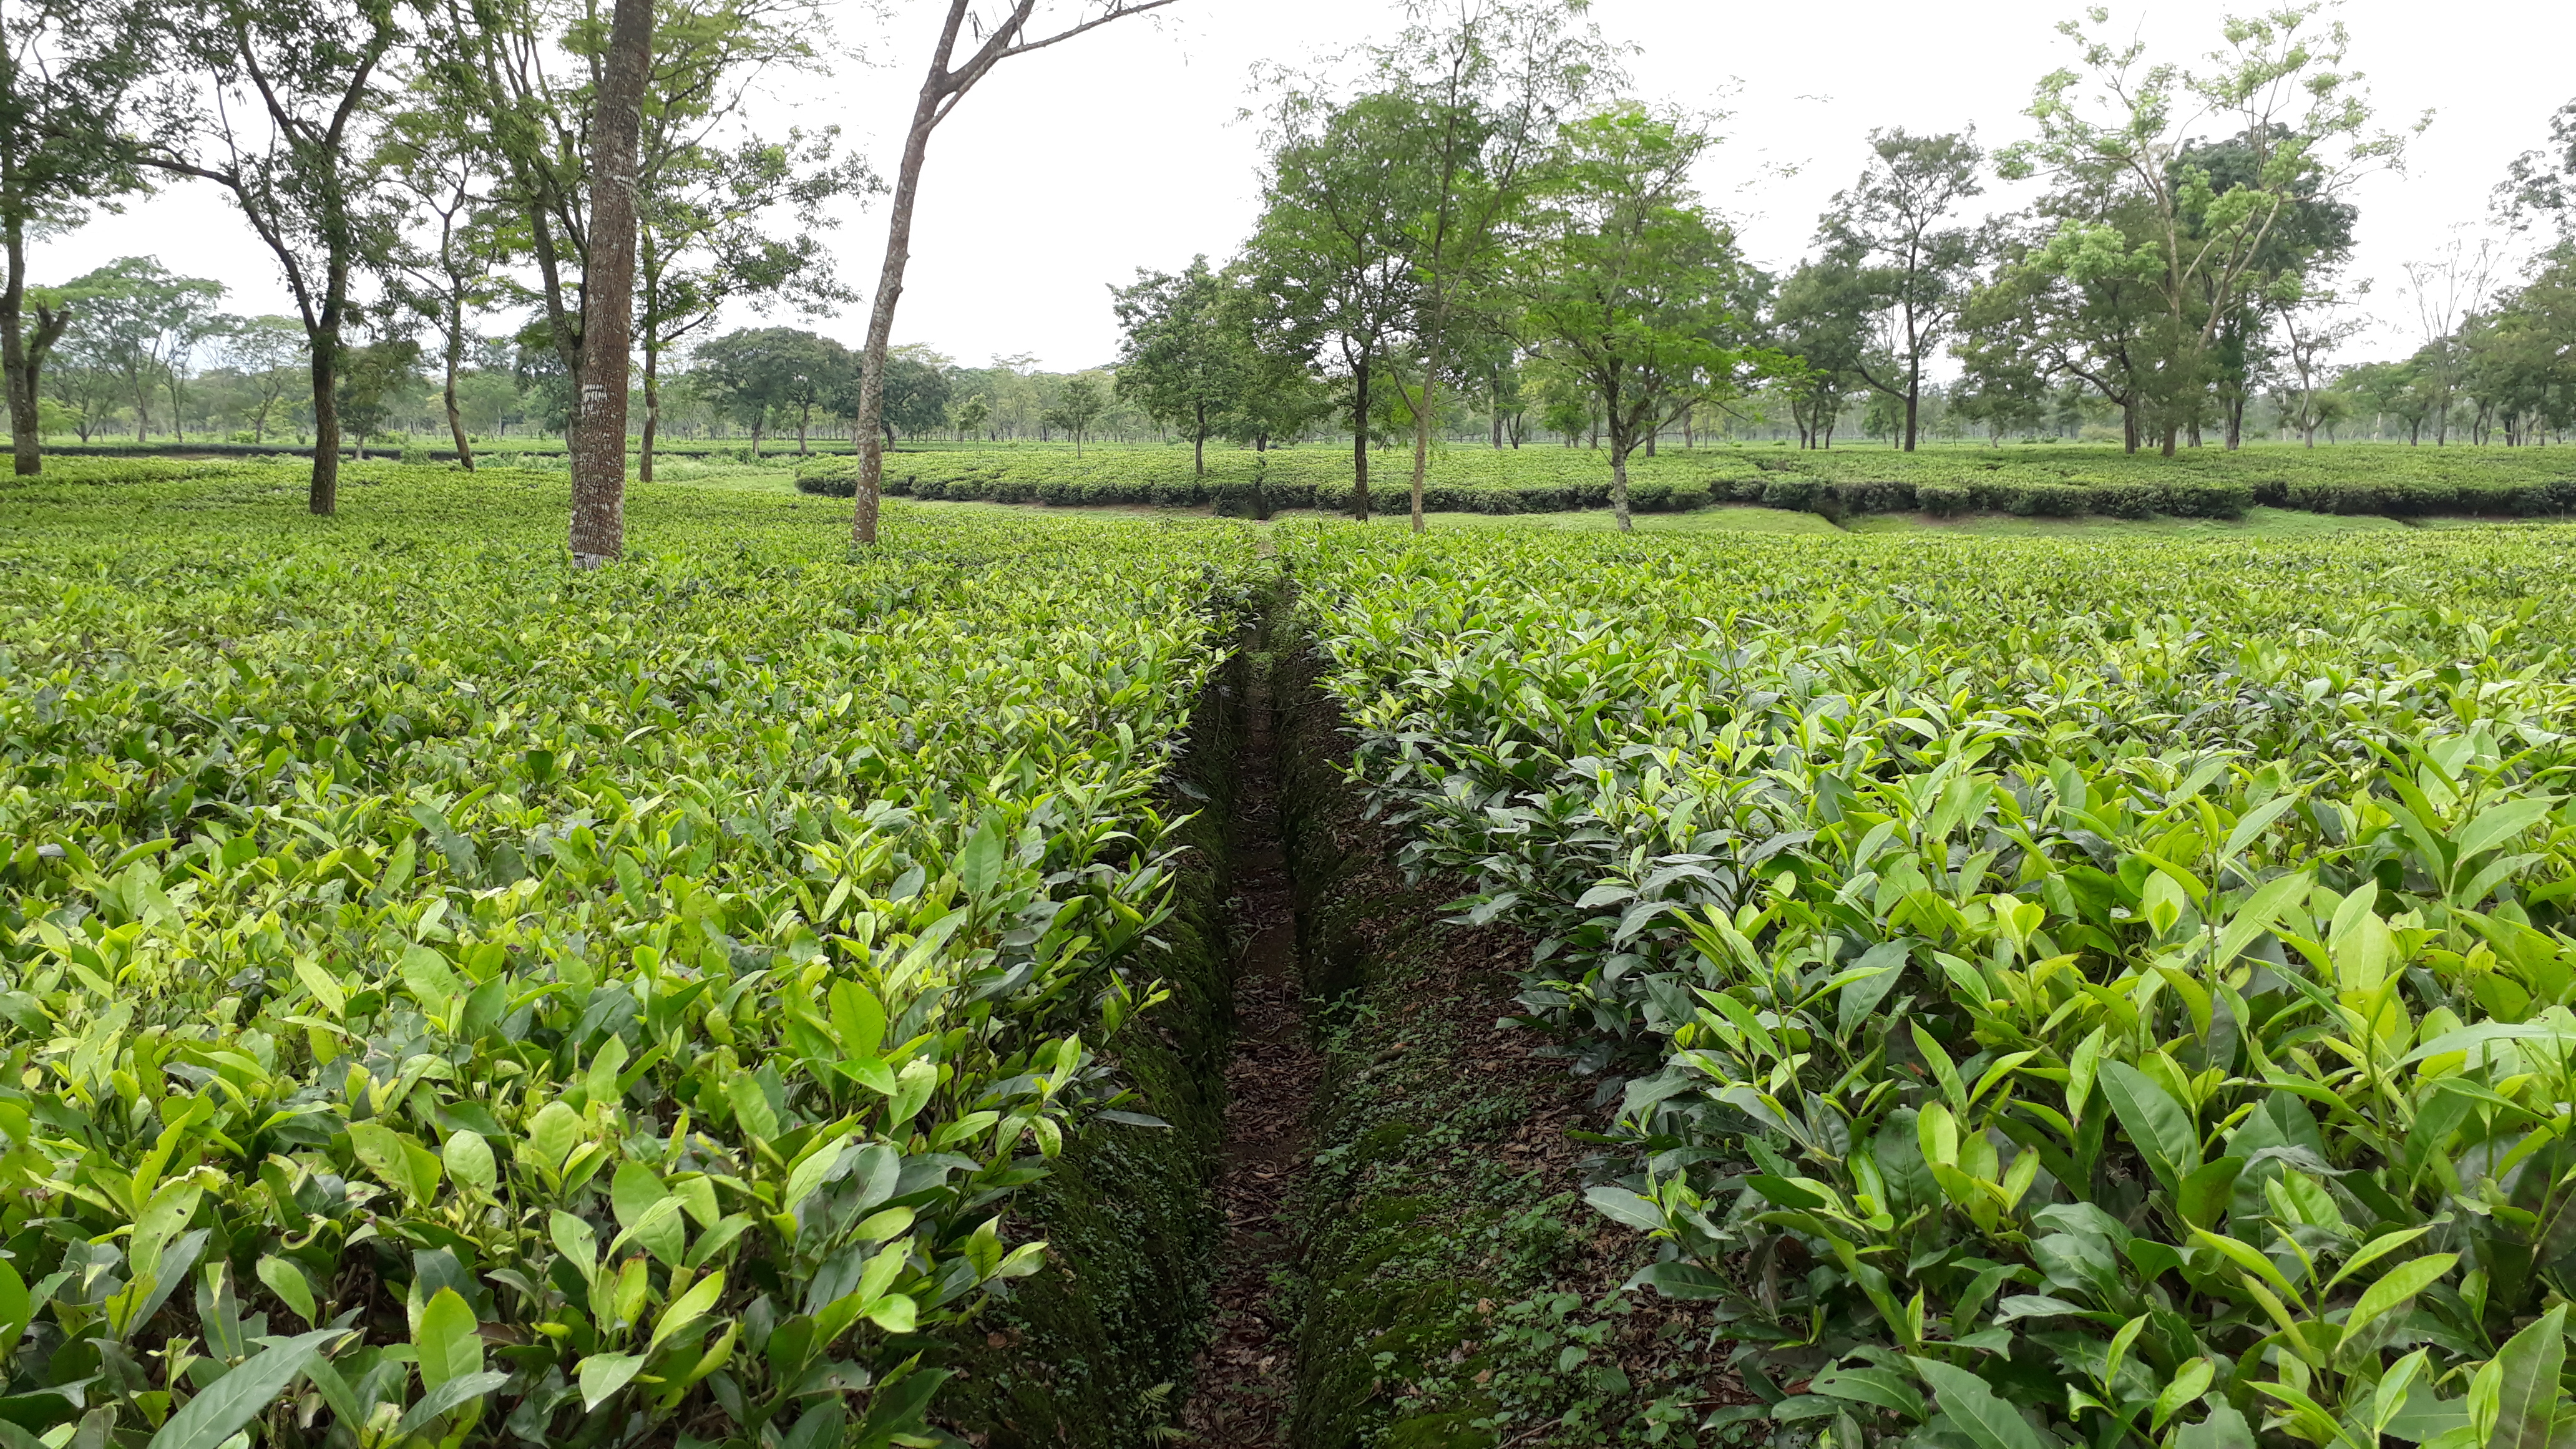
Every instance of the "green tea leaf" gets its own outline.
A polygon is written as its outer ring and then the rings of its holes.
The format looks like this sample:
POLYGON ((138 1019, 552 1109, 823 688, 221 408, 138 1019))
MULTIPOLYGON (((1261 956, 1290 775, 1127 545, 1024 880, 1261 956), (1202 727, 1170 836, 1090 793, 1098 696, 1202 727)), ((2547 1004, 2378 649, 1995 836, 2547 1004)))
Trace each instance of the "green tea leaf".
POLYGON ((749 1076, 737 1076, 726 1084, 726 1096, 742 1129, 756 1139, 765 1140, 773 1139, 779 1135, 780 1125, 760 1084, 749 1076))
POLYGON ((2197 1169, 2183 1179, 2177 1197, 2177 1207, 2186 1222, 2195 1227, 2213 1228, 2219 1225, 2228 1212, 2237 1182, 2246 1165, 2243 1159, 2233 1156, 2224 1156, 2197 1169))
POLYGON ((511 1374, 487 1370, 453 1378, 426 1393, 402 1415, 395 1428, 396 1440, 417 1433, 442 1417, 507 1385, 511 1374))
POLYGON ((456 1182, 487 1196, 496 1194, 498 1180, 496 1160, 489 1144, 480 1134, 470 1131, 458 1131, 450 1134, 442 1152, 442 1161, 447 1175, 456 1182))
POLYGON ((955 864, 960 883, 971 897, 980 897, 990 893, 998 882, 1004 862, 1004 844, 995 823, 988 819, 975 833, 957 857, 955 864))
POLYGON ((476 1316, 463 1298, 453 1288, 441 1288, 421 1313, 420 1322, 413 1339, 424 1387, 433 1390, 453 1379, 481 1372, 484 1363, 476 1316))
POLYGON ((609 1353, 597 1353, 584 1358, 578 1366, 577 1380, 585 1411, 596 1412, 599 1406, 627 1385, 644 1366, 645 1360, 641 1355, 609 1353))
POLYGON ((1894 1371, 1882 1368, 1832 1368, 1815 1376, 1809 1384, 1809 1392, 1869 1404, 1894 1411, 1916 1422, 1921 1422, 1927 1417, 1928 1409, 1921 1393, 1894 1371))
POLYGON ((272 1403, 319 1356, 322 1345, 347 1335, 347 1329, 325 1328, 274 1344, 254 1355, 171 1414, 149 1441, 148 1449, 216 1449, 266 1411, 272 1403))
POLYGON ((2169 1190, 2179 1191, 2182 1180, 2200 1166, 2198 1138, 2188 1115, 2160 1085, 2126 1062, 2109 1061, 2100 1068, 2100 1084, 2121 1125, 2169 1190))
POLYGON ((2565 1340, 2568 1306, 2562 1303, 2514 1336, 2503 1347, 2495 1361, 2502 1371, 2496 1425, 2485 1449, 2550 1449, 2555 1415, 2561 1403, 2560 1378, 2566 1350, 2565 1340))
POLYGON ((1976 1449, 2053 1449, 2010 1404, 1995 1395, 1986 1381, 1968 1370, 1934 1360, 1914 1356, 1908 1360, 1936 1395, 1940 1409, 1976 1449))
POLYGON ((301 1268, 290 1261, 274 1255, 265 1255, 255 1266, 255 1275, 309 1326, 315 1321, 317 1305, 310 1282, 301 1268))
POLYGON ((2446 1275, 2459 1259, 2457 1254, 2442 1253, 2428 1255, 2399 1264, 2367 1287, 2350 1312, 2344 1329, 2346 1338, 2358 1337, 2363 1328, 2383 1314, 2403 1304, 2446 1275))
POLYGON ((675 1333, 711 1310, 721 1295, 725 1281, 725 1274, 719 1270, 703 1277, 664 1309, 655 1329, 647 1353, 647 1357, 675 1333))
POLYGON ((2242 1413, 2221 1397, 2211 1396, 2208 1415, 2199 1423, 2178 1425, 2175 1430, 2175 1449, 2255 1449, 2257 1441, 2252 1428, 2242 1413))
POLYGON ((1657 1231, 1666 1226, 1662 1212, 1652 1201, 1628 1190, 1612 1186, 1597 1186, 1586 1190, 1585 1199, 1598 1211, 1618 1222, 1641 1231, 1657 1231))

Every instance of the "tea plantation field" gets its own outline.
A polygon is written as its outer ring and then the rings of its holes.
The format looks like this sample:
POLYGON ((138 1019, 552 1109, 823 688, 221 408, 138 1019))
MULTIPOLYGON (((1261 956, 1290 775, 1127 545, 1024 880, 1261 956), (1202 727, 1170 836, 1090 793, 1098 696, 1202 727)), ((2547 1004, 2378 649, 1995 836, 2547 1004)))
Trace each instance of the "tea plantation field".
MULTIPOLYGON (((1348 1443, 1861 1446, 2543 1449, 2575 1431, 2561 1386, 2576 1270, 2576 528, 2537 524, 2264 536, 1701 531, 1629 536, 1494 522, 1442 532, 889 504, 885 545, 851 554, 845 504, 720 478, 631 490, 628 558, 586 575, 565 563, 560 475, 352 465, 337 519, 307 516, 297 470, 253 461, 67 461, 0 497, 0 1439, 7 1449, 661 1444, 757 1449, 1158 1442, 1192 1396, 1217 1236, 1314 1245, 1322 1220, 1404 1224, 1458 1257, 1364 1321, 1334 1310, 1390 1264, 1280 1260, 1278 1410, 1348 1443), (1251 699, 1328 715, 1357 790, 1442 918, 1510 936, 1508 1038, 1581 1084, 1562 1229, 1532 1168, 1511 1252, 1444 1230, 1437 1177, 1291 1207, 1230 1229, 1213 1207, 1234 925, 1223 878, 1241 714, 1251 699), (1650 1373, 1605 1328, 1580 1342, 1526 1327, 1584 1309, 1529 1243, 1577 1236, 1635 1263, 1608 1291, 1672 1327, 1650 1373)), ((1297 919, 1320 1036, 1363 1030, 1320 996, 1351 965, 1297 919)), ((1495 1159, 1473 1124, 1421 1123, 1410 1135, 1495 1159)), ((1319 1110, 1409 1045, 1327 1074, 1319 1110)), ((1288 1173, 1387 1148, 1307 1141, 1288 1173)))
MULTIPOLYGON (((1368 787, 1407 823, 1409 864, 1469 882, 1458 920, 1515 924, 1533 938, 1516 1024, 1547 1037, 1609 1104, 1593 1207, 1660 1246, 1631 1286, 1702 1310, 1746 1400, 1700 1421, 1806 1442, 1972 1445, 2523 1443, 2570 1429, 2560 1384, 2575 1272, 2576 714, 2567 529, 2352 536, 2311 545, 1740 537, 1723 542, 1491 531, 1410 539, 1344 527, 1282 534, 1368 787)), ((1497 1411, 1469 1361, 1417 1365, 1426 1415, 1497 1411)))
POLYGON ((562 561, 563 486, 539 477, 360 468, 337 521, 298 518, 293 469, 160 464, 166 482, 80 472, 1 492, 13 526, 0 548, 0 1139, 2 1437, 13 1444, 436 1443, 884 1443, 918 1430, 941 1373, 911 1367, 926 1344, 991 1290, 1038 1270, 1046 1248, 1003 1216, 1077 1132, 1131 1106, 1114 1059, 1133 1018, 1164 995, 1146 939, 1171 919, 1166 770, 1222 650, 1221 603, 1252 563, 1252 540, 1230 525, 954 524, 853 561, 841 512, 792 498, 710 494, 638 499, 628 561, 584 576, 562 561))
MULTIPOLYGON (((2371 444, 2308 449, 2281 445, 2187 451, 2170 460, 2101 446, 1935 446, 1913 454, 1873 448, 1803 451, 1761 446, 1674 449, 1631 459, 1632 503, 1641 512, 1683 511, 1725 501, 1843 516, 1893 513, 2233 517, 2259 505, 2333 514, 2555 516, 2576 512, 2576 457, 2554 449, 2440 448, 2371 444)), ((949 449, 897 453, 887 460, 887 489, 905 497, 1021 503, 1204 506, 1259 516, 1281 509, 1351 510, 1355 466, 1348 446, 1305 444, 1271 451, 1212 450, 1205 478, 1195 475, 1187 448, 949 449)), ((1543 444, 1509 450, 1453 445, 1436 452, 1426 483, 1426 507, 1443 512, 1535 513, 1607 506, 1611 481, 1606 452, 1543 444)), ((1410 450, 1373 452, 1370 483, 1373 511, 1402 513, 1409 507, 1410 450)), ((808 464, 801 487, 846 495, 853 463, 836 458, 808 464)))

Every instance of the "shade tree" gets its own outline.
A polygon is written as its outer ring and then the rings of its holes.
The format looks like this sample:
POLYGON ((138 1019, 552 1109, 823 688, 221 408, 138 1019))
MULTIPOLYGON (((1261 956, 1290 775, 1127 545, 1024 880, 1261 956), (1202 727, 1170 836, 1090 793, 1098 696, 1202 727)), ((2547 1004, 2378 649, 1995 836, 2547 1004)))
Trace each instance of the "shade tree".
POLYGON ((1317 364, 1336 389, 1353 438, 1353 516, 1365 522, 1372 510, 1369 444, 1389 363, 1423 313, 1420 280, 1408 257, 1402 219, 1413 210, 1415 172, 1397 162, 1411 149, 1411 108, 1396 96, 1366 95, 1344 103, 1310 86, 1283 89, 1271 108, 1263 181, 1263 209, 1247 250, 1246 277, 1262 302, 1264 324, 1317 364))
POLYGON ((305 341, 299 320, 289 317, 272 314, 235 319, 222 338, 225 360, 244 381, 253 403, 245 409, 252 428, 254 442, 266 442, 267 430, 297 383, 296 366, 304 351, 305 341))
POLYGON ((1811 298, 1866 310, 1853 319, 1875 344, 1858 350, 1847 360, 1850 374, 1903 406, 1902 449, 1915 450, 1926 370, 1943 351, 1972 290, 1982 258, 1980 230, 1958 219, 1962 204, 1980 194, 1984 154, 1969 133, 1915 135, 1899 127, 1870 133, 1871 158, 1856 185, 1835 195, 1819 223, 1817 242, 1825 257, 1818 265, 1849 276, 1811 291, 1811 298))
POLYGON ((1693 116, 1625 103, 1565 124, 1506 274, 1524 335, 1549 361, 1584 380, 1598 401, 1610 457, 1613 511, 1619 528, 1630 530, 1627 460, 1638 443, 1692 405, 1737 393, 1784 366, 1775 353, 1723 343, 1733 276, 1742 265, 1732 237, 1703 207, 1691 179, 1693 168, 1718 138, 1693 116))
POLYGON ((135 441, 147 440, 156 395, 166 388, 172 401, 174 427, 182 374, 197 346, 224 330, 218 306, 224 290, 219 281, 173 275, 154 257, 127 257, 82 275, 59 290, 60 303, 71 318, 68 345, 90 366, 114 377, 134 412, 135 441))
POLYGON ((46 362, 73 317, 61 292, 36 288, 28 271, 28 244, 49 232, 77 225, 99 202, 143 188, 147 178, 135 164, 134 139, 164 136, 178 119, 167 90, 150 84, 161 55, 155 8, 144 0, 16 0, 0 7, 0 253, 5 253, 5 276, 0 276, 0 382, 9 419, 14 474, 25 476, 41 472, 40 400, 46 362))
POLYGON ((2076 47, 2079 61, 2042 79, 2028 112, 2038 132, 1999 153, 2004 175, 2048 179, 2062 239, 2023 254, 2017 267, 2063 268, 2079 284, 2117 270, 2148 292, 2154 308, 2142 318, 2137 340, 2153 363, 2129 370, 2124 408, 2144 421, 2168 456, 2205 402, 2221 331, 2256 297, 2309 259, 2277 245, 2277 232, 2301 202, 2334 202, 2362 175, 2401 160, 2407 135, 2375 130, 2363 79, 2344 65, 2349 38, 2340 23, 2324 23, 2322 0, 2226 21, 2222 45, 2199 70, 2149 59, 2145 41, 2114 39, 2106 9, 2058 27, 2076 47), (2234 167, 2211 166, 2205 149, 2222 141, 2242 148, 2234 167))
POLYGON ((1055 402, 1044 415, 1047 425, 1062 430, 1075 443, 1077 457, 1087 433, 1109 407, 1110 395, 1097 380, 1085 373, 1067 379, 1055 402))
POLYGON ((681 127, 666 108, 647 111, 646 176, 641 198, 637 311, 644 414, 638 449, 638 477, 650 482, 661 415, 660 379, 664 357, 716 321, 729 306, 748 304, 756 312, 781 308, 809 318, 856 297, 839 282, 821 235, 838 224, 828 204, 840 198, 883 190, 864 156, 838 154, 838 128, 809 133, 792 128, 782 140, 748 136, 727 147, 704 137, 709 126, 681 127))
POLYGON ((1228 325, 1224 283, 1201 254, 1177 275, 1139 269, 1134 285, 1112 289, 1113 307, 1123 331, 1114 392, 1158 422, 1174 427, 1192 446, 1195 474, 1205 476, 1205 446, 1246 401, 1254 379, 1248 339, 1228 325))
POLYGON ((1413 274, 1418 311, 1409 330, 1415 385, 1403 401, 1414 443, 1410 488, 1411 523, 1420 532, 1431 433, 1445 376, 1457 360, 1454 333, 1480 331, 1478 314, 1499 304, 1497 281, 1523 210, 1540 182, 1561 121, 1620 80, 1617 50, 1561 0, 1461 0, 1452 8, 1409 4, 1407 25, 1387 44, 1365 47, 1369 85, 1392 123, 1377 133, 1390 143, 1385 157, 1399 210, 1391 241, 1413 274))
POLYGON ((816 409, 831 410, 835 399, 846 395, 855 377, 855 359, 846 347, 808 331, 782 327, 736 330, 698 345, 695 352, 693 375, 700 391, 717 407, 745 424, 751 430, 753 454, 760 453, 762 436, 771 417, 793 409, 799 424, 799 453, 807 451, 806 432, 816 409))
POLYGON ((861 462, 854 488, 853 544, 875 545, 882 492, 882 449, 879 439, 891 376, 893 326, 909 260, 912 224, 931 135, 972 90, 1004 62, 1064 43, 1113 22, 1162 9, 1173 0, 1077 0, 1055 9, 1044 0, 991 0, 990 10, 973 0, 948 0, 904 139, 890 203, 887 239, 862 352, 862 373, 855 431, 861 462))
POLYGON ((213 85, 184 128, 143 140, 136 152, 142 163, 171 175, 197 178, 220 186, 274 257, 305 331, 315 439, 307 508, 324 516, 336 511, 341 425, 336 406, 343 337, 359 311, 355 286, 363 270, 392 256, 401 211, 374 165, 373 136, 383 117, 381 88, 386 68, 419 32, 415 5, 384 0, 205 0, 165 11, 181 57, 213 85))

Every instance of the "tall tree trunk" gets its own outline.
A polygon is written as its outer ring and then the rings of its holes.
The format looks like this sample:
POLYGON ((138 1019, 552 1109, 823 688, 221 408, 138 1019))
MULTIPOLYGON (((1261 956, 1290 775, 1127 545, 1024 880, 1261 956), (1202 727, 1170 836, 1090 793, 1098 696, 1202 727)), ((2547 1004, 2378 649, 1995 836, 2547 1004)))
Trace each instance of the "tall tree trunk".
POLYGON ((1504 427, 1499 398, 1499 381, 1497 372, 1489 387, 1491 438, 1491 447, 1500 452, 1504 447, 1504 427))
POLYGON ((1410 486, 1410 515, 1413 532, 1419 533, 1425 530, 1424 507, 1432 414, 1435 404, 1435 387, 1441 361, 1441 336, 1436 328, 1428 346, 1416 413, 1414 458, 1410 486))
POLYGON ((1355 488, 1353 499, 1353 516, 1358 522, 1366 523, 1370 516, 1369 467, 1367 428, 1370 404, 1370 371, 1367 359, 1363 356, 1354 367, 1354 424, 1355 488))
POLYGON ((1902 451, 1909 453, 1917 451, 1919 411, 1919 371, 1909 376, 1908 389, 1905 398, 1904 431, 1902 451))
POLYGON ((582 365, 576 375, 577 403, 570 436, 572 500, 569 546, 577 568, 594 568, 622 554, 633 292, 635 280, 641 110, 649 65, 652 0, 616 0, 592 133, 591 177, 592 223, 583 273, 582 365))
POLYGON ((2140 446, 2139 427, 2135 402, 2124 400, 2121 405, 2123 410, 2124 453, 2135 454, 2140 446))
POLYGON ((308 330, 310 380, 313 392, 314 424, 313 464, 308 494, 308 511, 317 516, 330 516, 336 512, 336 490, 340 459, 341 433, 336 394, 336 364, 340 346, 336 313, 324 327, 308 330))
POLYGON ((658 363, 663 346, 660 284, 664 266, 651 228, 638 225, 639 274, 644 322, 640 342, 643 357, 642 384, 645 411, 639 437, 637 480, 647 485, 653 481, 654 456, 659 418, 658 363))
POLYGON ((1611 441, 1612 501, 1615 523, 1620 532, 1634 532, 1630 503, 1627 462, 1630 445, 1614 423, 1611 441))
POLYGON ((1203 479, 1205 475, 1204 454, 1204 443, 1207 435, 1206 406, 1203 400, 1194 403, 1194 476, 1203 479))
POLYGON ((800 413, 798 429, 798 456, 811 456, 808 441, 811 407, 810 402, 800 403, 800 413))
MULTIPOLYGON (((896 309, 908 264, 911 229, 928 142, 937 121, 947 79, 941 66, 933 65, 925 78, 905 143, 889 216, 888 239, 861 359, 861 381, 854 435, 860 439, 860 469, 854 492, 853 545, 872 546, 877 542, 881 500, 884 444, 881 439, 884 379, 896 309)), ((949 33, 953 36, 957 19, 952 15, 949 33)))
POLYGON ((68 309, 58 313, 39 305, 37 325, 32 335, 23 331, 26 279, 23 221, 13 215, 5 225, 6 277, 0 284, 0 375, 4 375, 13 449, 13 472, 19 476, 37 476, 41 471, 39 380, 44 358, 70 318, 68 309))
POLYGON ((658 364, 662 349, 658 339, 658 328, 648 324, 644 345, 643 390, 645 409, 640 441, 638 463, 638 482, 649 484, 653 481, 653 468, 659 420, 658 364))
POLYGON ((460 466, 466 471, 473 471, 475 465, 468 438, 462 422, 457 390, 457 381, 462 359, 462 301, 452 285, 449 295, 449 313, 444 364, 443 404, 460 466))

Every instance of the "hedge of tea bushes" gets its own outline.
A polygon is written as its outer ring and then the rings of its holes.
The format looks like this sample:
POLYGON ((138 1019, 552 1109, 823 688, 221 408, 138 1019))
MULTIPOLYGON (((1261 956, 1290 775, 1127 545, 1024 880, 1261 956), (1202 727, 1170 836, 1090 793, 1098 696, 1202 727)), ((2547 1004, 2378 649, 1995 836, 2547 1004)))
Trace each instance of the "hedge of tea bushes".
POLYGON ((2306 546, 1749 537, 1707 542, 1472 534, 1388 541, 1347 527, 1283 538, 1370 786, 1412 831, 1411 864, 1476 879, 1461 920, 1509 919, 1543 940, 1526 972, 1523 1016, 1614 1104, 1596 1207, 1662 1246, 1635 1286, 1708 1305, 1723 1353, 1764 1403, 1713 1418, 1778 1443, 2040 1449, 2050 1445, 2537 1444, 2569 1431, 2563 1349, 2576 1276, 2576 734, 2566 530, 2474 530, 2306 546))
MULTIPOLYGON (((2560 516, 2576 511, 2576 465, 2548 449, 2485 449, 2352 445, 2312 450, 2277 446, 2189 452, 2170 460, 2100 447, 1936 447, 1910 455, 1881 449, 1798 451, 1729 446, 1631 456, 1631 507, 1652 513, 1734 502, 1825 514, 2004 512, 2027 516, 2236 517, 2255 505, 2347 514, 2560 516)), ((1356 486, 1349 448, 1307 444, 1264 452, 1211 449, 1203 477, 1184 448, 897 453, 886 459, 887 492, 922 499, 1078 506, 1212 507, 1224 514, 1259 517, 1283 510, 1351 511, 1356 486)), ((1445 512, 1536 513, 1608 507, 1611 488, 1606 454, 1544 445, 1505 450, 1451 445, 1435 453, 1426 484, 1425 508, 1445 512)), ((1395 449, 1371 454, 1372 511, 1400 512, 1409 507, 1410 452, 1395 449)), ((857 464, 843 458, 809 462, 797 484, 810 493, 849 497, 857 464)))
POLYGON ((103 491, 68 479, 5 490, 21 529, 0 545, 0 996, 0 1437, 12 1444, 589 1444, 888 1445, 920 1435, 945 1371, 924 1360, 948 1326, 1046 1261, 1010 1210, 1079 1132, 1163 1132, 1119 1068, 1117 1042, 1156 1001, 1177 841, 1165 778, 1253 559, 1225 525, 920 522, 895 511, 882 549, 851 556, 839 512, 787 499, 637 500, 625 562, 584 575, 562 562, 560 485, 383 468, 344 493, 340 519, 309 519, 287 469, 103 491))

